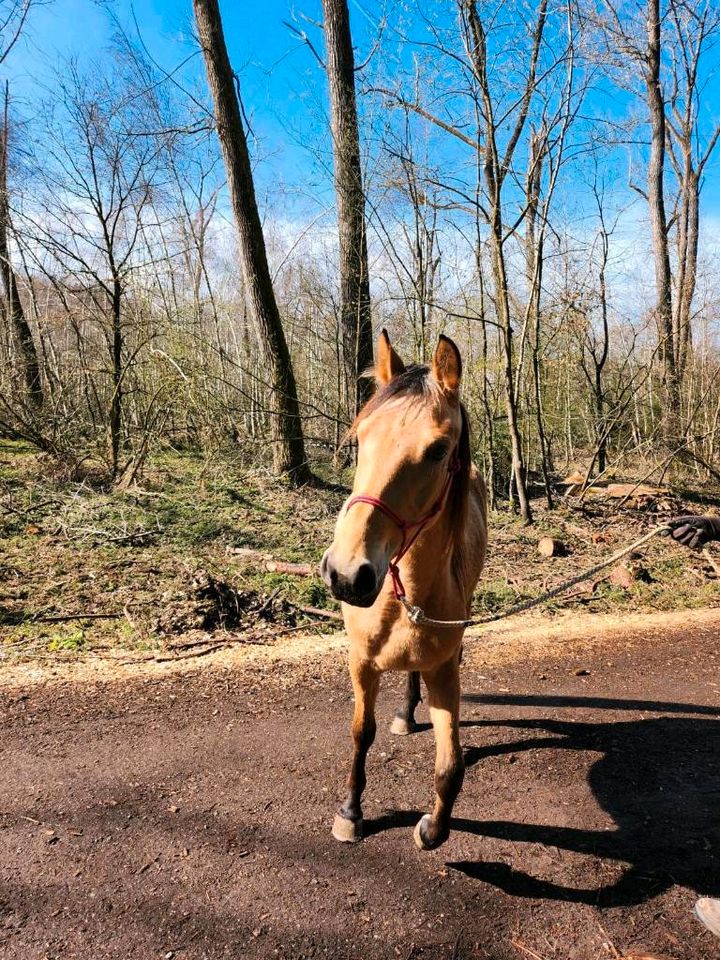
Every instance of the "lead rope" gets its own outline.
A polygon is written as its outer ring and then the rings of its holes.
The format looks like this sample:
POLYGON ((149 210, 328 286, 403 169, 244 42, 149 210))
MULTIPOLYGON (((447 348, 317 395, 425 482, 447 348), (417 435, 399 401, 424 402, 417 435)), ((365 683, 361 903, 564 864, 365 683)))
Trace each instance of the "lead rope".
POLYGON ((534 598, 520 602, 501 612, 474 619, 440 620, 428 617, 421 607, 412 604, 404 594, 398 597, 413 624, 444 628, 453 628, 466 627, 494 622, 532 609, 563 593, 572 587, 595 576, 599 572, 613 565, 657 536, 665 536, 671 533, 671 528, 665 525, 656 527, 637 541, 583 572, 557 585, 534 598))

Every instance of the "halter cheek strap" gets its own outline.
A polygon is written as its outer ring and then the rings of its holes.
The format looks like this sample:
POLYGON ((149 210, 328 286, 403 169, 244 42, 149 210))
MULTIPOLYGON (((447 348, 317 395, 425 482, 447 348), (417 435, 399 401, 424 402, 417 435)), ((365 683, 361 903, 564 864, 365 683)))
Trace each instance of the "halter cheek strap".
POLYGON ((460 462, 455 452, 448 466, 448 472, 441 491, 429 512, 419 520, 413 521, 405 521, 379 498, 363 494, 352 497, 347 506, 346 511, 357 503, 365 503, 377 508, 389 518, 400 530, 402 534, 402 541, 400 547, 395 555, 390 561, 388 571, 391 578, 395 595, 399 601, 406 597, 405 591, 401 578, 398 564, 413 545, 427 525, 439 514, 445 503, 453 477, 460 470, 460 462))

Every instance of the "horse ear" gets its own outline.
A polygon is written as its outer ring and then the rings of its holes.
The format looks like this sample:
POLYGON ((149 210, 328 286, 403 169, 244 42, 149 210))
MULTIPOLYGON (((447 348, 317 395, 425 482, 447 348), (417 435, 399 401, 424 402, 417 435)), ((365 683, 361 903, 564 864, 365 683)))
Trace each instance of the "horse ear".
POLYGON ((432 376, 441 387, 445 393, 452 394, 458 393, 462 372, 462 363, 460 353, 454 341, 444 335, 440 335, 438 344, 432 359, 432 376))
POLYGON ((405 372, 405 365, 391 345, 387 331, 383 329, 378 339, 376 350, 375 371, 375 378, 378 385, 383 386, 390 382, 396 376, 405 372))

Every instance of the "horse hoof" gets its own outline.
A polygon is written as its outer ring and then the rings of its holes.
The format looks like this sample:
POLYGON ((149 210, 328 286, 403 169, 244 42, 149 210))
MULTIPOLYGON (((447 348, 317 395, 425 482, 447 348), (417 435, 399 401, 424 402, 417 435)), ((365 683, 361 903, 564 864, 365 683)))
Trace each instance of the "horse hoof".
POLYGON ((392 735, 405 736, 414 733, 417 728, 415 721, 409 721, 404 718, 399 716, 395 716, 391 724, 390 731, 392 735))
POLYGON ((432 818, 430 814, 426 814, 417 823, 413 834, 415 843, 419 850, 427 851, 435 849, 443 843, 446 837, 440 836, 432 838, 429 833, 432 823, 432 818))
POLYGON ((356 843, 362 839, 362 819, 355 821, 347 819, 338 813, 335 817, 332 829, 332 834, 335 839, 343 843, 356 843))

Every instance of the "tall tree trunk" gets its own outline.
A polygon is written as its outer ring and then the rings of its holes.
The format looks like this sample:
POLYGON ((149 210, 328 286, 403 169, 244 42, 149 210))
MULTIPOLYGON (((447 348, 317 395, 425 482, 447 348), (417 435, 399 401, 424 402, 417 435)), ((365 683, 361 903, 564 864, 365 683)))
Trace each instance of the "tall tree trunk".
POLYGON ((692 159, 687 155, 684 176, 680 182, 681 198, 681 208, 678 215, 678 268, 677 275, 674 332, 674 342, 678 382, 682 383, 692 345, 692 309, 697 279, 697 266, 699 235, 699 205, 700 199, 699 178, 692 166, 692 159))
POLYGON ((530 294, 530 315, 532 319, 533 340, 532 345, 532 364, 536 422, 537 424, 541 466, 545 491, 546 504, 549 510, 554 506, 550 476, 550 446, 545 429, 540 355, 541 341, 541 298, 544 243, 541 235, 536 250, 536 261, 532 286, 530 294))
POLYGON ((303 433, 293 368, 272 284, 261 223, 255 194, 247 143, 221 21, 218 0, 192 0, 210 90, 214 103, 216 124, 227 175, 229 191, 238 238, 238 249, 247 296, 265 366, 270 378, 275 407, 271 419, 275 473, 288 475, 293 483, 300 484, 312 478, 305 456, 303 433))
POLYGON ((667 407, 664 419, 666 441, 675 446, 680 435, 679 412, 679 387, 673 326, 672 287, 668 239, 668 225, 665 207, 664 180, 666 161, 666 114, 660 74, 661 62, 661 27, 660 0, 647 0, 647 43, 645 77, 647 101, 650 113, 651 145, 648 173, 648 197, 652 234, 656 284, 656 318, 660 345, 659 354, 663 367, 667 407))
POLYGON ((10 324, 12 335, 17 344, 27 398, 34 407, 41 407, 43 400, 42 383, 37 353, 30 328, 20 298, 16 279, 10 257, 8 236, 10 224, 9 201, 7 185, 8 128, 7 109, 8 98, 6 88, 3 124, 0 130, 0 275, 2 286, 3 305, 2 319, 10 324))
POLYGON ((526 181, 526 269, 528 284, 527 324, 532 330, 532 365, 536 423, 537 423, 541 465, 547 508, 552 509, 554 504, 550 479, 549 446, 545 429, 542 390, 540 349, 541 345, 541 300, 544 259, 544 238, 545 222, 540 223, 540 230, 536 229, 537 225, 545 151, 546 137, 544 127, 541 133, 533 130, 530 140, 530 151, 526 181))
POLYGON ((347 0, 323 0, 324 24, 333 144, 339 237, 341 322, 343 331, 344 361, 349 392, 355 413, 370 393, 370 384, 360 380, 361 373, 372 365, 373 355, 371 311, 365 209, 355 90, 354 59, 347 0))
POLYGON ((525 126, 535 86, 538 57, 547 15, 547 0, 540 0, 533 35, 533 46, 524 89, 519 101, 514 122, 509 124, 511 131, 502 154, 498 140, 500 127, 495 118, 495 108, 490 89, 486 31, 478 12, 476 0, 458 0, 461 14, 467 21, 467 50, 478 86, 483 108, 484 127, 478 140, 478 149, 482 151, 482 169, 489 208, 487 216, 496 312, 502 333, 505 400, 512 455, 512 473, 509 485, 509 498, 512 504, 516 493, 521 515, 527 523, 533 523, 533 514, 527 490, 527 474, 520 428, 514 369, 514 345, 504 241, 503 188, 516 148, 525 126), (484 146, 479 145, 484 138, 484 146))
POLYGON ((502 237, 502 229, 499 208, 494 211, 494 221, 490 236, 496 308, 502 330, 503 355, 502 359, 505 390, 505 402, 511 446, 512 466, 511 490, 510 499, 513 500, 512 489, 516 493, 522 518, 528 523, 532 523, 533 516, 527 489, 527 478, 519 422, 514 373, 514 340, 511 319, 507 276, 502 237))
MULTIPOLYGON (((603 223, 602 232, 602 257, 599 275, 599 286, 601 309, 603 339, 601 352, 598 358, 595 350, 592 351, 594 364, 594 386, 596 405, 596 435, 598 439, 597 453, 598 459, 598 470, 601 474, 605 472, 607 461, 607 450, 608 432, 605 422, 605 411, 606 403, 603 373, 609 354, 609 341, 608 302, 606 280, 606 270, 609 257, 609 239, 603 223)), ((591 474, 588 470, 588 479, 591 474)))
POLYGON ((112 381, 113 391, 111 401, 109 424, 110 430, 112 468, 113 478, 117 476, 119 469, 119 456, 121 435, 123 394, 122 389, 122 350, 123 346, 122 327, 122 284, 119 277, 115 276, 113 283, 111 302, 112 340, 111 348, 112 370, 112 381))

